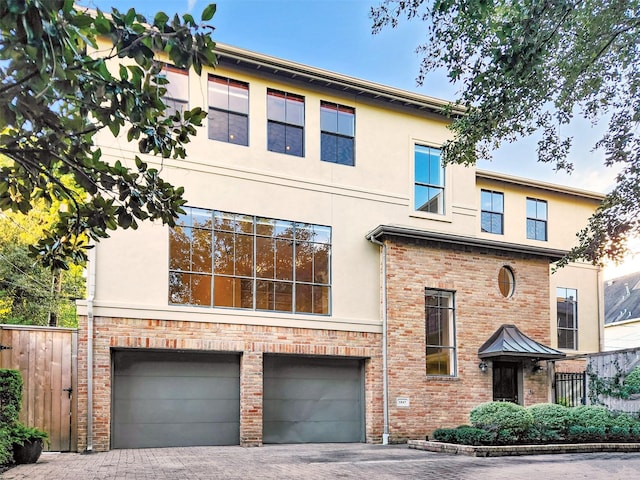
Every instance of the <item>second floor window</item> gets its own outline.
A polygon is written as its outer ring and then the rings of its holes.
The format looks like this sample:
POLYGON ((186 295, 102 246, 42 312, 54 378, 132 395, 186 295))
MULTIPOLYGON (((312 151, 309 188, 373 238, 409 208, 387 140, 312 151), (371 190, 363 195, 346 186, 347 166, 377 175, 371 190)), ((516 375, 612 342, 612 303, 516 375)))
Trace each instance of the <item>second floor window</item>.
POLYGON ((268 140, 268 150, 275 152, 304 157, 304 97, 284 92, 268 89, 267 94, 268 140))
POLYGON ((169 233, 169 303, 173 304, 326 315, 330 314, 331 275, 330 269, 331 249, 331 227, 241 214, 189 207, 169 233))
POLYGON ((415 183, 414 188, 414 210, 439 214, 444 214, 445 209, 444 198, 444 190, 445 186, 444 169, 441 162, 440 150, 436 148, 420 145, 415 145, 414 158, 414 179, 415 183))
POLYGON ((321 104, 321 160, 334 163, 353 166, 354 160, 355 109, 350 107, 322 101, 321 104))
POLYGON ((481 228, 482 232, 497 234, 503 234, 504 220, 504 199, 503 193, 499 192, 485 190, 481 190, 481 228))
POLYGON ((210 75, 208 85, 209 110, 208 114, 209 124, 209 139, 247 146, 248 142, 249 98, 249 87, 247 83, 237 81, 222 77, 210 75))
POLYGON ((577 303, 577 290, 570 288, 557 288, 557 314, 558 348, 574 350, 578 348, 577 303))
POLYGON ((426 375, 435 375, 454 376, 456 372, 456 348, 455 315, 454 293, 449 291, 425 289, 426 345, 426 375))
POLYGON ((547 202, 539 199, 527 198, 526 201, 526 211, 527 219, 526 224, 527 238, 530 239, 545 241, 547 240, 547 202))
POLYGON ((166 115, 170 116, 177 111, 181 113, 188 109, 189 87, 189 76, 186 70, 177 68, 170 65, 164 65, 162 69, 161 73, 169 82, 163 86, 167 89, 163 99, 167 106, 166 115))

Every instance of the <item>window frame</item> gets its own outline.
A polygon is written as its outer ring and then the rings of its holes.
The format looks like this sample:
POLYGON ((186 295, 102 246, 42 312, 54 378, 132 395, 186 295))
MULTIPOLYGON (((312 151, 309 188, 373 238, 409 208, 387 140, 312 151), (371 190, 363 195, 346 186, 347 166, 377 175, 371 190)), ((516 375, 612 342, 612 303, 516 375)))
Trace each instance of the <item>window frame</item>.
POLYGON ((348 106, 339 104, 332 102, 321 100, 320 103, 320 157, 321 161, 348 166, 355 166, 355 108, 348 106), (336 119, 335 126, 335 130, 323 128, 323 110, 335 110, 336 119), (349 162, 340 161, 340 149, 338 143, 342 140, 350 140, 351 146, 350 150, 351 157, 349 162), (335 158, 331 159, 325 156, 324 143, 326 136, 336 140, 335 158), (350 128, 352 133, 341 132, 340 123, 340 113, 351 115, 350 128))
POLYGON ((304 96, 275 89, 267 88, 267 150, 273 152, 305 158, 305 120, 306 112, 305 105, 306 101, 304 96), (284 128, 284 147, 280 149, 273 148, 272 135, 271 131, 274 126, 279 126, 284 128), (301 103, 302 107, 301 123, 299 124, 288 118, 288 110, 287 106, 291 105, 293 101, 301 103), (284 99, 284 118, 274 118, 277 116, 275 111, 271 111, 271 106, 270 97, 280 97, 284 99), (299 154, 287 143, 287 132, 300 130, 300 152, 299 154))
POLYGON ((412 212, 422 214, 435 215, 439 218, 443 217, 447 215, 446 188, 446 169, 442 162, 441 153, 441 148, 419 142, 413 144, 413 203, 412 212), (437 211, 425 210, 418 208, 418 190, 427 188, 427 196, 430 196, 430 189, 440 192, 428 198, 428 201, 423 203, 422 207, 429 204, 434 199, 440 199, 441 201, 437 203, 437 211), (423 178, 418 178, 418 154, 421 149, 425 150, 428 157, 428 164, 427 169, 429 172, 429 178, 425 182, 423 178), (431 173, 433 169, 430 163, 431 159, 436 156, 430 152, 437 152, 438 164, 435 169, 438 173, 439 179, 438 183, 431 182, 431 173))
MULTIPOLYGON (((166 92, 162 97, 167 108, 165 115, 168 117, 172 116, 178 110, 177 106, 180 105, 180 110, 181 115, 187 110, 189 110, 189 71, 186 69, 179 68, 167 63, 163 63, 159 75, 167 79, 169 83, 162 86, 166 89, 166 92), (186 76, 186 91, 184 97, 178 97, 170 95, 172 82, 171 84, 170 74, 186 76)), ((176 82, 172 85, 176 86, 176 82)))
POLYGON ((168 304, 174 306, 196 306, 210 308, 229 308, 253 311, 330 316, 332 309, 332 226, 322 225, 192 207, 184 207, 186 213, 178 218, 175 227, 169 229, 168 274, 168 304), (230 296, 232 305, 224 304, 224 298, 216 298, 216 286, 234 292, 239 288, 239 292, 251 297, 250 306, 243 295, 237 297, 239 303, 235 305, 236 293, 230 296), (290 309, 276 308, 278 294, 289 295, 281 289, 290 290, 290 309), (199 291, 207 301, 196 301, 193 290, 201 284, 209 285, 209 295, 203 290, 199 291), (290 261, 290 277, 279 276, 281 265, 290 261), (230 257, 221 255, 216 243, 221 241, 224 248, 230 249, 230 257), (250 258, 245 254, 239 261, 237 245, 244 245, 242 252, 250 251, 250 258), (199 234, 199 256, 194 255, 196 230, 199 234), (271 275, 265 273, 271 254, 271 275), (260 293, 267 296, 267 308, 261 307, 264 303, 260 293), (259 244, 267 245, 266 249, 259 251, 259 244), (193 259, 197 257, 206 259, 197 263, 193 259), (179 236, 188 240, 173 240, 179 236), (284 252, 284 257, 279 257, 277 252, 284 252), (174 249, 181 254, 174 255, 174 249))
POLYGON ((556 305, 557 327, 557 344, 559 349, 568 350, 578 350, 578 293, 577 288, 560 287, 556 287, 556 305), (573 318, 572 326, 561 326, 562 315, 563 316, 565 325, 569 325, 569 315, 566 308, 561 308, 561 304, 572 305, 572 310, 571 314, 573 318), (561 344, 561 332, 568 332, 567 339, 572 338, 572 346, 567 343, 561 344), (570 292, 574 294, 573 298, 569 294, 570 292))
POLYGON ((504 193, 498 191, 483 189, 481 189, 481 232, 499 235, 504 235, 504 193), (485 216, 489 216, 490 220, 491 230, 486 230, 483 228, 485 216), (485 203, 483 198, 486 193, 490 196, 490 209, 485 209, 484 206, 485 203), (493 226, 494 226, 493 219, 496 217, 500 219, 499 231, 494 231, 493 226), (501 208, 494 207, 494 196, 500 196, 501 200, 501 208))
POLYGON ((548 201, 530 197, 526 197, 526 235, 527 239, 541 241, 548 241, 548 201), (535 207, 535 216, 529 216, 529 207, 532 202, 535 207), (544 218, 540 215, 539 208, 540 205, 544 205, 544 218), (538 234, 538 228, 541 224, 544 230, 542 237, 538 234), (530 235, 530 225, 533 225, 533 236, 530 235))
MULTIPOLYGON (((425 372, 428 377, 449 378, 458 377, 456 317, 456 291, 433 288, 424 288, 425 302, 425 372), (447 324, 447 328, 451 337, 448 344, 441 343, 430 343, 430 328, 429 323, 431 319, 430 312, 432 308, 436 314, 436 321, 442 321, 442 316, 440 312, 445 311, 448 313, 447 324), (447 373, 435 373, 429 370, 429 362, 430 350, 447 350, 450 363, 447 373), (438 298, 438 306, 430 305, 428 299, 432 297, 438 298), (445 298, 449 300, 449 306, 441 306, 440 301, 445 298)), ((444 330, 440 325, 440 331, 444 330)))
POLYGON ((213 74, 209 74, 207 78, 208 110, 208 137, 210 140, 219 141, 236 145, 249 146, 249 108, 250 96, 249 83, 213 74), (226 140, 212 137, 212 118, 211 111, 225 114, 227 119, 226 140), (226 85, 227 108, 213 105, 212 98, 211 85, 216 83, 222 85, 226 85), (232 108, 230 99, 231 95, 231 86, 246 91, 246 112, 232 108), (231 131, 231 118, 244 118, 245 142, 234 141, 233 133, 231 131))

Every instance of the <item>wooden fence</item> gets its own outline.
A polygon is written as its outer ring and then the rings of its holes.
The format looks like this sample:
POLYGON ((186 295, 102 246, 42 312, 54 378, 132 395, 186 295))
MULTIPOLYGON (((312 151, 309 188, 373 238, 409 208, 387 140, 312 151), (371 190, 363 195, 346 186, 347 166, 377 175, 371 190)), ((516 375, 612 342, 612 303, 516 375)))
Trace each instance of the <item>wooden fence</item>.
POLYGON ((23 393, 23 404, 19 420, 29 426, 34 426, 49 432, 49 444, 44 447, 51 451, 76 451, 77 447, 76 423, 77 413, 76 393, 77 389, 77 330, 63 328, 8 325, 0 325, 0 368, 19 370, 22 374, 24 384, 23 393))
POLYGON ((631 398, 624 399, 606 395, 598 395, 597 388, 592 379, 597 377, 608 389, 615 389, 616 385, 624 385, 624 379, 627 374, 637 366, 640 365, 640 348, 636 348, 595 354, 589 356, 587 362, 587 379, 589 403, 603 404, 611 410, 632 413, 636 413, 640 411, 640 395, 631 395, 631 398))

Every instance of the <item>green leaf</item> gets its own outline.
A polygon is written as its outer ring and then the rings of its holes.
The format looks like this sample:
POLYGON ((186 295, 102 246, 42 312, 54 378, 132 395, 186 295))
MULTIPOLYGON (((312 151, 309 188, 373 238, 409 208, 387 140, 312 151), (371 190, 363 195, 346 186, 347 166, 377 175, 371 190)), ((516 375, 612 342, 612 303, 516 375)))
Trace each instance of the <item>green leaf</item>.
POLYGON ((209 4, 203 11, 201 16, 201 20, 203 21, 207 21, 211 20, 216 12, 217 7, 216 4, 209 4))
POLYGON ((158 12, 155 17, 154 20, 154 25, 158 27, 158 28, 162 30, 167 23, 169 19, 169 17, 163 12, 158 12))

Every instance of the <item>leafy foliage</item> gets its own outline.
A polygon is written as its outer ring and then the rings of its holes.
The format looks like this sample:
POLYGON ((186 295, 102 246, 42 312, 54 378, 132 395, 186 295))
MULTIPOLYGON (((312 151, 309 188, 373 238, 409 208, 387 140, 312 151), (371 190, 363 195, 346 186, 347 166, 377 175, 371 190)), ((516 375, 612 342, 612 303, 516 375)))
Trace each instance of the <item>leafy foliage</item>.
POLYGON ((439 68, 445 68, 451 81, 461 86, 458 104, 467 109, 467 115, 454 119, 451 126, 455 138, 442 146, 445 161, 473 165, 477 159, 487 159, 500 144, 539 132, 543 135, 538 144, 538 160, 570 172, 574 167, 569 157, 572 140, 560 132, 577 114, 594 123, 608 118, 608 130, 593 146, 605 152, 605 166, 621 165, 616 186, 590 220, 587 228, 578 233, 578 244, 563 261, 583 259, 599 264, 604 258, 621 259, 626 249, 626 240, 631 234, 640 235, 640 135, 637 130, 640 117, 640 62, 637 39, 640 35, 640 0, 563 0, 551 1, 521 0, 514 2, 503 0, 385 0, 371 11, 374 33, 388 25, 395 27, 403 17, 424 21, 427 41, 417 49, 422 58, 418 82, 423 83, 426 73, 439 68))
POLYGON ((0 425, 6 426, 18 421, 19 414, 22 404, 22 389, 23 387, 22 376, 19 371, 8 369, 0 369, 0 425))
POLYGON ((13 453, 12 450, 12 444, 11 437, 8 427, 7 429, 5 424, 0 427, 0 466, 9 464, 11 462, 13 453))
POLYGON ((488 445, 492 443, 494 436, 488 431, 466 425, 462 425, 454 429, 436 429, 433 433, 433 437, 435 440, 447 443, 451 443, 467 445, 488 445))
MULTIPOLYGON (((128 142, 137 140, 139 152, 167 158, 185 158, 185 146, 207 114, 201 108, 171 113, 163 99, 168 82, 161 72, 162 65, 158 59, 164 59, 180 68, 192 68, 200 75, 203 66, 215 66, 214 42, 209 36, 214 27, 197 23, 191 15, 170 17, 161 11, 150 21, 132 9, 122 13, 114 8, 109 16, 99 10, 91 12, 75 7, 73 0, 8 0, 0 3, 0 77, 0 152, 11 160, 11 164, 0 167, 0 209, 27 214, 34 208, 35 201, 41 199, 48 205, 55 200, 65 203, 65 209, 59 212, 57 221, 31 250, 32 254, 40 256, 44 264, 55 269, 67 269, 69 261, 80 264, 86 259, 87 236, 97 241, 116 228, 136 228, 140 220, 157 219, 172 226, 184 202, 182 188, 172 186, 161 178, 158 169, 150 167, 137 156, 133 170, 119 161, 107 162, 93 142, 99 132, 116 136, 125 131, 128 142), (65 176, 74 188, 62 181, 65 176)), ((215 5, 204 8, 201 20, 206 23, 215 14, 215 5)))
POLYGON ((470 422, 475 427, 494 432, 502 432, 506 435, 518 436, 526 432, 532 424, 533 420, 532 415, 522 406, 508 402, 490 402, 477 405, 470 413, 470 422))
POLYGON ((533 420, 529 437, 544 441, 553 439, 565 434, 570 417, 571 410, 563 405, 555 404, 535 404, 526 408, 532 416, 533 420))
POLYGON ((577 406, 571 410, 571 417, 570 421, 572 425, 583 427, 596 427, 606 429, 613 426, 613 418, 610 413, 605 407, 590 405, 577 406))

